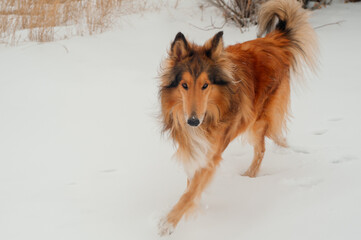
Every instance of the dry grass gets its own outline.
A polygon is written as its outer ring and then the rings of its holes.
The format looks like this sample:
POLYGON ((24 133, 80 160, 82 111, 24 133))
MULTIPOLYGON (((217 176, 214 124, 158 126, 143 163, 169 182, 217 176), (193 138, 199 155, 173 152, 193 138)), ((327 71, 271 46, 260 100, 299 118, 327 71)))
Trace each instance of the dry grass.
POLYGON ((99 33, 110 27, 115 16, 119 15, 121 11, 122 0, 1 0, 0 5, 0 41, 13 44, 21 40, 26 40, 42 42, 52 41, 56 39, 61 39, 69 37, 69 35, 79 35, 99 33), (76 32, 73 27, 70 32, 65 30, 69 26, 76 26, 76 32))

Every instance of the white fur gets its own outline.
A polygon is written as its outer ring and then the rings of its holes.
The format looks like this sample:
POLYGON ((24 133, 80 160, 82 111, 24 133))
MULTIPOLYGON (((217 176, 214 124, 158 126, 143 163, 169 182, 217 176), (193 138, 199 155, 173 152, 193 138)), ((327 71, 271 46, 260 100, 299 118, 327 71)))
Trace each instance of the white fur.
POLYGON ((164 236, 172 234, 174 230, 174 226, 170 223, 168 222, 166 218, 162 218, 164 219, 161 219, 158 225, 158 230, 159 230, 158 234, 161 236, 164 236))
POLYGON ((186 154, 181 151, 177 150, 176 156, 183 165, 185 171, 188 177, 188 179, 192 179, 195 173, 199 170, 207 166, 209 162, 209 155, 211 147, 209 142, 203 132, 202 129, 189 126, 186 126, 186 131, 188 131, 189 135, 188 141, 191 148, 190 150, 190 154, 186 154))

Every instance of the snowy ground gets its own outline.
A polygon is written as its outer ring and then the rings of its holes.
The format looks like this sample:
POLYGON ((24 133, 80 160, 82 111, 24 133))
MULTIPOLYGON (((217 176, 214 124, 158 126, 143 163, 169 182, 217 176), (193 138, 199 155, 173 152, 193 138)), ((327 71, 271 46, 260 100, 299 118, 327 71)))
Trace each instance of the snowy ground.
MULTIPOLYGON (((201 31, 188 23, 201 27, 209 26, 212 11, 205 11, 201 17, 194 3, 181 2, 179 8, 141 15, 126 16, 115 30, 101 35, 44 44, 29 43, 16 47, 0 47, 0 239, 73 240, 123 239, 149 240, 157 239, 157 218, 163 215, 178 199, 185 187, 186 181, 182 169, 171 157, 174 150, 171 142, 160 135, 160 126, 156 118, 159 109, 157 95, 157 70, 170 42, 179 30, 200 44, 218 31, 201 31)), ((361 33, 361 3, 345 4, 335 2, 332 6, 315 12, 311 20, 313 26, 344 20, 340 25, 332 25, 317 29, 321 47, 320 70, 318 76, 310 80, 306 89, 292 92, 293 119, 289 126, 289 149, 280 149, 269 142, 259 177, 252 179, 238 175, 246 170, 252 159, 252 148, 239 140, 232 143, 224 154, 224 160, 214 180, 204 195, 200 209, 194 217, 180 223, 175 232, 169 239, 187 240, 200 239, 216 240, 251 239, 361 239, 361 170, 360 125, 361 81, 360 77, 361 33)), ((243 34, 231 25, 223 28, 226 45, 255 38, 255 28, 243 34)), ((217 24, 222 25, 222 18, 212 15, 217 24)))

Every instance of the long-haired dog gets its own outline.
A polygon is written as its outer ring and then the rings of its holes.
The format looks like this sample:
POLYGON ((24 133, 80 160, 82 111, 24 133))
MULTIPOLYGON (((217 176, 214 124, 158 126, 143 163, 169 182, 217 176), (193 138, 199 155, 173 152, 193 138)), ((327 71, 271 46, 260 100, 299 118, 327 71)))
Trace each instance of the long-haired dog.
POLYGON ((177 145, 176 156, 183 165, 188 177, 186 191, 168 214, 160 221, 159 230, 160 235, 171 234, 183 216, 193 209, 215 172, 217 166, 220 162, 222 153, 230 142, 242 133, 246 133, 249 141, 254 147, 254 157, 251 165, 244 175, 255 178, 259 170, 265 151, 265 136, 271 139, 280 146, 287 146, 284 136, 288 115, 290 99, 290 73, 296 73, 301 74, 305 65, 314 69, 317 47, 316 34, 308 22, 308 14, 296 0, 272 0, 265 3, 260 9, 258 22, 259 32, 259 37, 267 33, 265 37, 224 48, 222 36, 224 32, 219 32, 202 46, 189 42, 182 33, 178 33, 171 45, 168 57, 165 61, 161 75, 160 98, 164 131, 168 132, 177 145))

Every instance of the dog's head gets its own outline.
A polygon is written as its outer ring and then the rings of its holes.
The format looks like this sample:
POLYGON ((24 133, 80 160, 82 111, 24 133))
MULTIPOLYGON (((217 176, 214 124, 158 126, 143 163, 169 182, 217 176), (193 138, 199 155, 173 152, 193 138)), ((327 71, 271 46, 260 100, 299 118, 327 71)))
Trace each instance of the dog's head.
POLYGON ((162 75, 162 81, 160 94, 162 103, 163 116, 170 121, 178 120, 178 124, 187 124, 194 127, 201 125, 207 114, 213 106, 213 112, 218 111, 216 104, 217 98, 221 96, 220 88, 232 83, 232 65, 228 58, 223 45, 223 32, 219 32, 202 46, 191 43, 186 39, 182 33, 177 34, 171 46, 164 71, 162 75))

